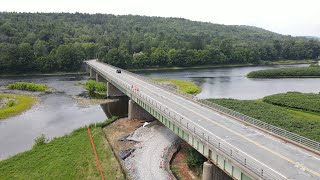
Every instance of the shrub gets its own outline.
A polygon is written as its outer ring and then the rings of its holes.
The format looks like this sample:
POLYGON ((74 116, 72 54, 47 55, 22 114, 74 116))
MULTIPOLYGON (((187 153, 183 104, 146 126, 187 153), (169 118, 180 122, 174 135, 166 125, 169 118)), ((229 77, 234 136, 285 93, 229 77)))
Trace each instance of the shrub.
POLYGON ((202 167, 203 162, 207 161, 206 160, 206 158, 196 150, 194 148, 190 147, 189 148, 187 153, 187 157, 186 158, 188 166, 192 168, 201 167, 202 167))
POLYGON ((84 87, 88 90, 89 96, 94 97, 96 96, 96 92, 98 94, 106 93, 107 89, 107 88, 106 84, 101 82, 97 82, 93 80, 90 80, 85 83, 84 87))
POLYGON ((15 101, 11 99, 7 102, 7 106, 10 107, 11 107, 15 105, 15 101))
POLYGON ((29 82, 15 82, 17 83, 13 83, 6 86, 6 87, 10 89, 14 89, 28 91, 44 91, 48 89, 48 87, 46 85, 33 83, 29 82))
POLYGON ((47 143, 48 141, 48 139, 44 136, 46 135, 42 134, 33 141, 36 143, 32 146, 35 147, 41 146, 47 143))

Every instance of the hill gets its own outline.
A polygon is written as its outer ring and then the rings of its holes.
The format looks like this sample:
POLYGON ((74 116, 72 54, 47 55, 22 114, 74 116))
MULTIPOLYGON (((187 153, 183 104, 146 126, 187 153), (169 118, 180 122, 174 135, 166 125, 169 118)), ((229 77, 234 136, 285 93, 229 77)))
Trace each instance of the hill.
POLYGON ((252 26, 231 26, 193 21, 180 18, 168 18, 126 15, 118 16, 107 14, 84 14, 78 13, 74 14, 64 13, 13 13, 1 12, 0 17, 0 72, 28 72, 75 71, 79 69, 82 60, 97 57, 101 60, 122 67, 137 67, 184 66, 241 63, 257 63, 261 60, 294 59, 314 59, 318 57, 320 52, 320 42, 300 37, 285 36, 252 26))

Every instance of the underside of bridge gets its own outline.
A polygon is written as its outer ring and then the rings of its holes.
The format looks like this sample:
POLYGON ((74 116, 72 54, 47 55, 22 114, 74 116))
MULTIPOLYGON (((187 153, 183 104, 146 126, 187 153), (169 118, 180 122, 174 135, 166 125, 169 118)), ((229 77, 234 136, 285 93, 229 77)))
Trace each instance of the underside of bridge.
POLYGON ((208 159, 208 162, 205 162, 203 166, 203 180, 215 180, 236 179, 241 180, 258 179, 252 175, 245 170, 240 168, 237 164, 232 162, 228 160, 226 155, 219 153, 219 151, 209 147, 206 143, 203 142, 194 134, 187 133, 185 129, 178 124, 176 124, 166 116, 165 116, 153 108, 149 103, 142 100, 132 94, 132 93, 124 91, 117 87, 117 85, 109 82, 107 77, 104 77, 97 72, 92 68, 88 68, 87 71, 89 71, 91 80, 92 78, 99 82, 105 82, 107 85, 107 94, 108 98, 112 99, 113 101, 103 104, 101 106, 107 116, 119 116, 128 115, 128 119, 137 119, 148 120, 157 119, 164 125, 171 130, 194 148, 208 159))

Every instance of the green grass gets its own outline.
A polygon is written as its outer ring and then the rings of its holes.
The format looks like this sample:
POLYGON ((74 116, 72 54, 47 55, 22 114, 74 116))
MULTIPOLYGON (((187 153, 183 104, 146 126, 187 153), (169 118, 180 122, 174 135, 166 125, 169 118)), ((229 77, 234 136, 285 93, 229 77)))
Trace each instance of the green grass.
POLYGON ((224 99, 209 99, 213 102, 228 108, 260 120, 278 127, 285 129, 289 131, 300 135, 314 140, 320 142, 320 115, 310 113, 298 110, 291 109, 270 104, 267 103, 260 100, 246 100, 224 99))
POLYGON ((289 92, 287 93, 282 93, 264 97, 263 100, 265 102, 276 105, 281 106, 287 107, 309 111, 313 112, 320 113, 320 94, 309 93, 289 92))
MULTIPOLYGON (((76 130, 70 134, 62 137, 53 139, 52 141, 44 145, 36 146, 31 150, 25 152, 12 157, 6 160, 0 161, 0 179, 4 180, 9 179, 89 179, 101 179, 100 175, 89 139, 86 128, 81 128, 76 130)), ((106 179, 125 179, 121 171, 118 163, 111 150, 110 146, 108 145, 101 127, 99 123, 97 127, 91 126, 91 132, 99 158, 105 178, 106 179)))
POLYGON ((14 116, 28 109, 29 109, 36 103, 37 99, 34 97, 27 95, 22 95, 4 94, 0 94, 0 99, 7 98, 5 99, 9 99, 8 104, 8 105, 0 109, 0 120, 3 119, 13 116, 14 116), (12 102, 13 100, 14 102, 14 103, 12 102))
POLYGON ((180 80, 164 78, 153 78, 151 79, 159 82, 166 83, 168 83, 177 86, 179 90, 185 93, 192 94, 197 94, 201 92, 201 88, 195 84, 189 81, 184 80, 180 80))
POLYGON ((248 78, 309 78, 320 77, 320 67, 312 66, 314 67, 307 67, 289 68, 285 68, 273 69, 263 70, 253 71, 248 74, 247 75, 248 78))
POLYGON ((44 91, 48 89, 48 87, 46 85, 33 83, 29 82, 15 82, 17 83, 13 83, 6 86, 6 87, 10 89, 14 89, 28 91, 44 91))

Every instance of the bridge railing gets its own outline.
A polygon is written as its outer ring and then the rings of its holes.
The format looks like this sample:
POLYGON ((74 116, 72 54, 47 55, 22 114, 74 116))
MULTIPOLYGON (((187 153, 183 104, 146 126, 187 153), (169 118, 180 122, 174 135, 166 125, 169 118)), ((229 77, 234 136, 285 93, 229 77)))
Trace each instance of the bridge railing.
MULTIPOLYGON (((249 155, 238 149, 219 137, 203 128, 187 117, 178 113, 174 110, 169 108, 163 104, 155 100, 148 95, 140 91, 137 91, 129 84, 116 77, 112 77, 112 75, 108 75, 107 79, 109 80, 121 89, 140 99, 146 104, 151 107, 158 112, 164 117, 168 119, 173 122, 182 129, 195 137, 199 140, 205 145, 207 145, 210 149, 215 151, 219 153, 232 161, 241 165, 248 171, 263 179, 277 180, 288 179, 276 171, 262 163, 257 160, 249 155)), ((98 73, 104 74, 105 72, 100 71, 96 66, 98 73)))
MULTIPOLYGON (((197 102, 213 109, 228 116, 238 119, 249 124, 257 127, 267 131, 268 132, 290 140, 296 143, 319 152, 320 150, 320 142, 315 141, 291 132, 275 126, 264 122, 260 120, 251 117, 235 111, 222 106, 212 102, 204 99, 200 99, 193 95, 182 92, 178 90, 178 89, 168 85, 163 84, 148 78, 146 78, 137 74, 122 69, 122 71, 136 77, 137 78, 146 82, 148 82, 156 86, 184 97, 197 102)), ((111 65, 107 65, 114 68, 118 69, 120 69, 111 65)))

